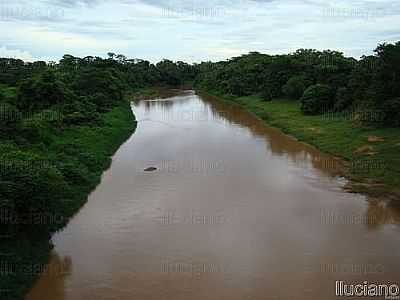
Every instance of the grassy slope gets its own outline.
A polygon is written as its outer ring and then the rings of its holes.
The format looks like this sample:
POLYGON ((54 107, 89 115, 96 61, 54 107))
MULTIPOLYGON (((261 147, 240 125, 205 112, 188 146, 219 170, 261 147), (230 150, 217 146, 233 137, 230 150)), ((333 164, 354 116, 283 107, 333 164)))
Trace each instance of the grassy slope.
MULTIPOLYGON (((77 182, 69 183, 72 191, 71 198, 58 214, 63 215, 66 221, 75 214, 86 201, 89 193, 100 181, 102 172, 109 167, 111 161, 110 157, 132 133, 136 127, 136 123, 128 102, 124 103, 101 116, 102 122, 95 126, 91 125, 69 127, 62 132, 49 132, 48 140, 52 142, 46 147, 22 149, 45 157, 50 161, 56 161, 61 164, 70 162, 74 159, 78 163, 79 169, 84 169, 84 180, 77 182)), ((10 248, 18 260, 21 268, 29 266, 38 266, 47 262, 51 244, 47 235, 43 234, 33 237, 31 233, 22 233, 10 241, 10 248)), ((12 274, 0 276, 0 290, 4 289, 0 295, 0 299, 21 299, 30 288, 40 272, 27 272, 23 270, 12 274)), ((36 270, 41 270, 39 266, 36 270)))
POLYGON ((343 158, 350 163, 346 175, 360 184, 352 184, 353 191, 364 192, 377 195, 387 193, 400 195, 400 128, 377 128, 356 126, 349 120, 325 116, 304 116, 300 110, 300 103, 295 101, 281 100, 266 102, 255 96, 235 98, 226 96, 222 99, 239 104, 265 121, 272 126, 279 128, 284 132, 293 136, 299 140, 315 146, 323 151, 343 158), (377 142, 368 142, 368 136, 376 136, 383 137, 385 141, 377 142), (367 153, 357 153, 356 150, 365 145, 369 146, 367 153), (384 183, 380 185, 375 183, 384 183))

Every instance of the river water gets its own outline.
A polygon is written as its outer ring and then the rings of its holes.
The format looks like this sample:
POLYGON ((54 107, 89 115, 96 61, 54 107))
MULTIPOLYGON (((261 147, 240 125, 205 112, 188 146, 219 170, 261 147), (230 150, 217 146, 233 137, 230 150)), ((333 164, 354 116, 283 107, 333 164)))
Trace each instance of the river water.
POLYGON ((146 100, 131 105, 139 122, 137 131, 114 155, 111 168, 104 173, 101 183, 89 197, 88 202, 63 231, 53 235, 54 248, 49 265, 25 300, 86 300, 97 299, 184 300, 231 299, 246 300, 335 299, 335 280, 341 280, 350 283, 400 283, 400 208, 392 203, 344 192, 342 187, 346 182, 340 175, 340 162, 335 158, 297 141, 268 126, 239 107, 223 103, 213 98, 196 96, 191 90, 180 95, 164 99, 146 100), (147 167, 156 167, 158 171, 144 172, 147 167))

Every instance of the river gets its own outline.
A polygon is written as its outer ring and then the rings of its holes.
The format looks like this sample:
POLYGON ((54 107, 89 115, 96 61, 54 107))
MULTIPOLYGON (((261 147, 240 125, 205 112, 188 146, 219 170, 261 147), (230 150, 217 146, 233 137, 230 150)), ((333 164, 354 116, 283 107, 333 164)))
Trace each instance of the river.
POLYGON ((103 175, 101 184, 91 194, 86 204, 64 230, 53 236, 54 247, 49 264, 25 300, 89 300, 93 299, 190 300, 246 300, 335 299, 335 280, 341 280, 350 283, 374 282, 379 283, 400 282, 400 210, 398 205, 357 194, 346 193, 342 188, 347 181, 340 176, 340 161, 296 140, 265 124, 239 107, 221 102, 211 97, 201 97, 189 90, 175 97, 142 101, 131 104, 139 124, 137 130, 114 155, 111 167, 103 175), (144 172, 147 167, 157 167, 155 172, 144 172))

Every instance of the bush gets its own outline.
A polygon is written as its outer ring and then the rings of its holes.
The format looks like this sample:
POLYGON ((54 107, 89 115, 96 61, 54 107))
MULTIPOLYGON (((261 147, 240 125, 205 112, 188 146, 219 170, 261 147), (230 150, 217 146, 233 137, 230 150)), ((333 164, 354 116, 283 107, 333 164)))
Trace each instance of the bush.
POLYGON ((81 96, 90 96, 94 97, 94 103, 97 102, 101 105, 107 105, 107 107, 111 107, 117 104, 117 102, 122 100, 123 96, 122 93, 123 87, 120 80, 110 71, 100 69, 92 68, 80 73, 76 81, 73 86, 76 93, 81 96))
POLYGON ((110 110, 115 103, 114 104, 111 98, 110 100, 110 97, 105 95, 104 93, 98 92, 91 95, 87 96, 87 100, 91 103, 95 104, 99 112, 105 112, 110 110))
POLYGON ((348 89, 346 87, 342 87, 337 90, 335 99, 334 110, 339 112, 344 110, 351 106, 352 102, 348 89))
POLYGON ((296 77, 291 77, 287 82, 282 88, 282 91, 285 96, 291 99, 300 99, 303 94, 306 88, 306 84, 305 79, 301 76, 294 76, 296 77))
POLYGON ((51 138, 50 136, 51 134, 52 123, 56 121, 51 119, 55 118, 54 114, 56 113, 49 110, 45 110, 28 117, 22 120, 20 124, 20 132, 23 137, 27 140, 32 143, 45 142, 49 142, 51 138))
POLYGON ((395 98, 386 101, 383 106, 383 108, 385 115, 384 119, 385 125, 395 126, 396 127, 400 127, 400 98, 395 98))
POLYGON ((93 123, 99 120, 99 114, 97 111, 97 106, 92 101, 91 97, 82 96, 76 101, 72 102, 64 107, 63 114, 63 122, 67 125, 79 125, 87 123, 93 123))
POLYGON ((265 101, 272 101, 273 98, 271 90, 267 87, 266 87, 264 88, 263 88, 260 94, 260 97, 265 101))
POLYGON ((16 123, 20 120, 22 116, 18 109, 14 106, 7 103, 1 103, 0 101, 0 131, 3 131, 12 128, 14 128, 16 123))
POLYGON ((321 84, 313 85, 306 89, 301 99, 301 109, 304 114, 309 115, 314 115, 322 113, 324 111, 330 110, 333 106, 333 99, 334 99, 333 95, 332 90, 328 85, 321 84))
POLYGON ((30 78, 25 80, 20 83, 17 93, 17 107, 22 111, 33 112, 50 108, 55 105, 62 105, 70 101, 73 95, 70 91, 68 91, 63 83, 59 81, 53 71, 47 71, 39 76, 30 78))
MULTIPOLYGON (((49 215, 58 209, 58 205, 61 204, 63 193, 66 189, 66 183, 61 173, 49 162, 45 159, 32 153, 16 150, 0 156, 1 167, 0 178, 0 198, 8 200, 7 208, 17 217, 26 213, 34 212, 49 215)), ((53 223, 44 223, 36 225, 43 225, 50 229, 57 225, 53 223)), ((34 224, 25 224, 29 226, 34 224)))

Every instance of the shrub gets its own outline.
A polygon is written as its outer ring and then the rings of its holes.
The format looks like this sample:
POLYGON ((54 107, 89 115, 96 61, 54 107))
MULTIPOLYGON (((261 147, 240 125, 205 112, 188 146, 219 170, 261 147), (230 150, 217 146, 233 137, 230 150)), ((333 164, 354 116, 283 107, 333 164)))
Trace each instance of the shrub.
MULTIPOLYGON (((0 176, 0 195, 2 199, 7 199, 7 207, 13 215, 17 217, 24 214, 32 212, 49 215, 53 214, 57 209, 63 197, 63 192, 66 191, 66 183, 61 173, 50 162, 43 158, 32 153, 15 150, 0 156, 1 169, 0 176)), ((42 225, 50 229, 54 229, 55 223, 34 224, 42 225)), ((25 224, 29 226, 33 224, 25 224)))
POLYGON ((68 125, 78 125, 86 123, 93 123, 99 119, 99 115, 97 111, 97 105, 91 101, 93 101, 92 97, 81 96, 77 101, 72 102, 64 107, 63 113, 64 115, 63 122, 68 125))
POLYGON ((352 100, 349 93, 348 89, 346 87, 342 87, 337 90, 335 98, 334 110, 337 111, 342 111, 348 108, 352 104, 352 100))
POLYGON ((271 90, 267 87, 266 87, 264 88, 263 88, 260 94, 260 97, 265 101, 272 101, 273 98, 271 90))
POLYGON ((101 106, 106 104, 109 107, 115 106, 116 102, 122 100, 123 97, 122 92, 123 88, 120 81, 111 71, 93 68, 92 68, 80 73, 76 81, 73 86, 76 93, 81 96, 88 96, 97 95, 95 101, 99 102, 101 106))
POLYGON ((0 101, 0 131, 9 128, 13 128, 17 122, 21 119, 21 114, 18 109, 14 106, 7 103, 1 103, 0 101))
POLYGON ((296 77, 291 77, 287 82, 282 88, 282 91, 285 96, 291 99, 299 99, 303 94, 306 88, 306 84, 305 79, 301 76, 294 76, 296 77))
POLYGON ((36 143, 41 141, 44 142, 48 142, 50 138, 49 136, 50 134, 51 122, 45 118, 50 117, 44 113, 38 113, 34 115, 22 120, 20 125, 21 135, 27 140, 32 143, 36 143))
POLYGON ((97 106, 97 110, 101 112, 105 112, 111 109, 113 105, 112 99, 108 96, 103 93, 99 92, 98 92, 91 95, 87 96, 87 100, 91 103, 95 104, 97 106))
POLYGON ((47 71, 39 76, 30 78, 25 80, 20 83, 17 93, 17 105, 20 110, 31 112, 50 108, 55 105, 62 105, 70 101, 73 96, 71 92, 67 90, 64 84, 58 80, 54 72, 52 71, 47 71))
POLYGON ((306 89, 301 99, 301 109, 304 114, 309 115, 314 115, 322 113, 323 111, 331 109, 333 106, 333 100, 332 89, 327 85, 321 84, 313 85, 306 89))

